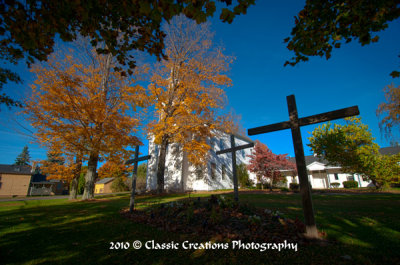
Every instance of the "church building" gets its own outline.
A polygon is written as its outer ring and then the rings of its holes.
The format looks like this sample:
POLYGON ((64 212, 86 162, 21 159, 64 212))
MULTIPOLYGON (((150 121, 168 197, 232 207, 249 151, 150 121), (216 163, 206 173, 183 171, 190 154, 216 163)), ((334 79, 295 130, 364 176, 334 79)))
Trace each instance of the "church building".
MULTIPOLYGON (((174 143, 168 145, 167 149, 165 173, 164 174, 164 187, 166 191, 208 191, 222 189, 233 189, 232 160, 231 153, 217 155, 216 152, 222 150, 227 149, 231 147, 229 134, 221 133, 220 137, 215 137, 208 140, 208 143, 211 147, 209 154, 209 159, 206 165, 201 168, 194 167, 188 160, 186 152, 182 152, 182 147, 178 144, 174 143)), ((149 142, 149 154, 151 157, 148 162, 146 185, 146 190, 156 190, 157 186, 157 167, 159 156, 159 147, 151 139, 149 142)), ((237 160, 236 161, 237 165, 242 163, 247 164, 250 158, 246 156, 251 154, 253 148, 249 148, 242 150, 236 151, 237 160)), ((237 146, 254 142, 246 136, 235 134, 235 146, 237 146)), ((255 174, 249 172, 250 179, 256 184, 256 178, 255 174)))

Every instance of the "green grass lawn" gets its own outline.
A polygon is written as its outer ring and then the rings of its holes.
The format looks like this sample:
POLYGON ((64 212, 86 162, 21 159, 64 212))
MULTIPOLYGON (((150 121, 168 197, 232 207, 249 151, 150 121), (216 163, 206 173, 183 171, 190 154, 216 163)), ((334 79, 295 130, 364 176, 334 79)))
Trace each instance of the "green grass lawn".
MULTIPOLYGON (((130 249, 110 250, 110 242, 131 242, 138 240, 143 242, 153 240, 160 243, 189 241, 200 243, 197 236, 167 232, 145 225, 132 222, 122 217, 118 212, 128 206, 128 195, 122 194, 115 196, 108 196, 100 200, 89 202, 71 202, 61 199, 55 200, 0 202, 0 264, 184 264, 229 264, 233 263, 258 264, 400 264, 399 254, 400 240, 400 194, 313 195, 317 223, 319 230, 326 233, 328 240, 326 244, 315 244, 299 245, 298 251, 288 250, 281 251, 269 250, 262 252, 255 250, 150 250, 143 248, 138 250, 130 249)), ((240 200, 261 207, 280 211, 290 218, 302 218, 300 194, 240 194, 240 200)), ((159 203, 187 198, 187 195, 171 195, 163 197, 147 196, 138 196, 138 207, 143 208, 159 203)), ((209 194, 191 194, 191 196, 209 196, 209 194)))

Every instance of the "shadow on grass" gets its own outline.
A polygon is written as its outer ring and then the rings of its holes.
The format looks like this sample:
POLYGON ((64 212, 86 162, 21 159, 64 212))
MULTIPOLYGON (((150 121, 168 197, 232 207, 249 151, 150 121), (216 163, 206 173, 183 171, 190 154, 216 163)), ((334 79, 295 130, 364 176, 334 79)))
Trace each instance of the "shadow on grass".
MULTIPOLYGON (((132 242, 139 239, 142 243, 153 240, 160 243, 188 241, 198 243, 198 239, 179 234, 162 231, 149 226, 135 223, 122 217, 118 212, 123 208, 127 208, 129 199, 127 195, 121 195, 108 200, 101 200, 90 202, 61 202, 47 205, 33 206, 28 203, 20 208, 0 212, 0 260, 6 264, 143 264, 218 263, 291 264, 353 264, 357 263, 372 264, 400 264, 397 253, 400 240, 399 233, 398 215, 399 197, 375 197, 373 202, 357 194, 353 197, 314 196, 314 204, 319 229, 325 231, 330 239, 336 241, 325 246, 313 245, 300 245, 298 252, 288 250, 279 252, 272 250, 261 252, 257 250, 181 250, 149 250, 144 247, 139 250, 129 249, 110 250, 110 242, 132 242), (349 260, 342 256, 351 256, 349 260)), ((247 201, 257 206, 272 209, 278 209, 291 217, 302 217, 301 204, 299 195, 283 195, 247 194, 240 197, 241 201, 247 201)), ((138 206, 145 207, 149 204, 173 200, 187 200, 189 195, 172 194, 161 198, 156 196, 139 196, 137 200, 138 206)), ((191 195, 196 198, 203 195, 191 195)))

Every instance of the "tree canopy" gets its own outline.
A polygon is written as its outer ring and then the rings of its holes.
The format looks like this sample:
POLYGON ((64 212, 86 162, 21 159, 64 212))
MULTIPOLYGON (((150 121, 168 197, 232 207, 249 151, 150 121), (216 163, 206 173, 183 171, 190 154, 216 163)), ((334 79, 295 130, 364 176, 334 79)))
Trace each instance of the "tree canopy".
MULTIPOLYGON (((330 59, 333 48, 340 48, 342 44, 357 40, 362 45, 366 45, 379 40, 379 36, 376 33, 387 28, 389 22, 399 18, 400 14, 400 6, 398 0, 387 0, 379 1, 363 0, 359 1, 345 0, 307 0, 304 7, 295 18, 295 25, 291 32, 291 36, 285 39, 288 49, 294 51, 295 55, 292 59, 284 64, 295 65, 302 61, 308 61, 309 56, 324 56, 328 59, 330 59)), ((393 71, 390 76, 397 77, 400 75, 400 71, 393 71)))
MULTIPOLYGON (((44 61, 52 53, 55 42, 58 38, 67 42, 75 40, 78 35, 88 37, 91 43, 99 53, 110 53, 118 60, 119 64, 115 66, 116 70, 128 69, 129 74, 135 66, 135 60, 130 52, 134 50, 145 51, 159 59, 165 57, 163 53, 165 33, 161 29, 162 21, 168 21, 176 15, 183 14, 199 23, 205 21, 216 12, 216 2, 224 3, 226 7, 221 10, 220 19, 225 22, 231 23, 236 15, 245 14, 249 6, 254 4, 255 0, 241 0, 232 5, 232 0, 202 0, 198 1, 186 0, 159 0, 155 1, 125 0, 76 1, 64 0, 57 1, 49 0, 31 0, 27 1, 12 0, 0 2, 0 38, 1 46, 0 59, 15 64, 24 57, 28 65, 32 64, 35 60, 44 61)), ((0 68, 0 91, 3 84, 9 81, 20 82, 20 77, 8 69, 0 68)), ((3 93, 0 97, 0 102, 9 105, 21 105, 3 93)))
POLYGON ((377 188, 381 187, 387 184, 399 182, 400 166, 400 154, 394 155, 381 155, 379 152, 379 146, 375 143, 371 133, 367 125, 362 124, 360 117, 354 117, 350 118, 345 118, 347 124, 343 125, 327 123, 316 128, 312 133, 309 145, 317 156, 327 160, 331 164, 341 166, 343 172, 357 173, 363 176, 363 178, 371 180, 377 188))
POLYGON ((283 154, 279 155, 275 154, 264 144, 257 140, 254 149, 251 155, 249 155, 250 159, 249 164, 247 167, 249 171, 255 173, 258 179, 261 183, 263 177, 269 179, 271 190, 273 184, 279 182, 283 178, 281 171, 284 170, 289 170, 296 171, 296 164, 288 160, 287 154, 283 154))
POLYGON ((372 137, 372 134, 367 125, 363 124, 359 117, 353 117, 349 118, 345 118, 346 125, 334 124, 330 122, 320 125, 312 132, 312 136, 308 138, 310 142, 309 146, 318 157, 325 159, 331 164, 341 166, 345 172, 358 173, 367 176, 373 175, 374 166, 374 162, 372 158, 378 154, 379 146, 374 142, 375 138, 372 137))
POLYGON ((226 97, 224 88, 231 85, 231 79, 226 75, 234 58, 223 54, 223 49, 213 46, 213 35, 209 29, 209 25, 205 23, 199 25, 183 16, 178 16, 173 19, 170 24, 166 25, 165 30, 168 34, 166 41, 166 54, 170 60, 162 60, 152 69, 151 83, 148 87, 151 99, 154 103, 157 120, 149 124, 149 130, 156 144, 161 144, 157 170, 159 192, 162 192, 165 164, 166 148, 169 143, 179 143, 187 153, 189 161, 197 167, 205 164, 210 145, 207 143, 207 139, 213 137, 218 129, 228 131, 234 127, 229 115, 219 115, 218 111, 224 107, 226 97))
POLYGON ((32 87, 32 97, 28 99, 25 105, 25 110, 32 124, 37 130, 35 134, 41 145, 49 146, 60 146, 67 153, 77 157, 88 156, 88 164, 87 179, 84 195, 88 194, 89 198, 93 196, 93 190, 99 156, 109 157, 132 154, 125 147, 141 144, 140 140, 134 135, 141 121, 140 111, 138 109, 144 106, 146 98, 143 87, 134 84, 134 79, 122 76, 117 72, 113 71, 113 58, 111 54, 105 55, 99 55, 92 49, 88 48, 86 54, 75 52, 65 54, 57 53, 44 65, 35 65, 34 69, 37 79, 32 87))

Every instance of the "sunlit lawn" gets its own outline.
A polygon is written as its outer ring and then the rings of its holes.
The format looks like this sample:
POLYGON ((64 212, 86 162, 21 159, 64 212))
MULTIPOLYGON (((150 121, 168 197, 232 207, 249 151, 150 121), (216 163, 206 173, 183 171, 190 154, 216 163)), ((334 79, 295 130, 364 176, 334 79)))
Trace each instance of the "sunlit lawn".
MULTIPOLYGON (((277 264, 298 264, 400 264, 399 254, 400 240, 400 194, 356 194, 354 195, 313 195, 316 218, 319 229, 327 234, 328 244, 299 245, 299 251, 284 250, 280 252, 273 250, 262 252, 255 250, 208 250, 204 251, 186 250, 150 250, 144 249, 110 250, 110 242, 132 242, 136 240, 146 241, 153 240, 160 243, 173 241, 180 242, 187 240, 191 242, 199 242, 196 237, 162 231, 152 227, 132 222, 120 216, 119 211, 128 205, 128 195, 111 196, 92 202, 70 202, 66 200, 0 202, 0 264, 159 264, 208 264, 212 263, 277 264)), ((257 206, 280 211, 290 218, 302 218, 300 194, 240 194, 241 201, 248 202, 257 206)), ((162 197, 150 196, 142 196, 138 198, 139 208, 149 207, 154 204, 187 198, 189 195, 171 195, 162 197)), ((208 196, 211 194, 193 194, 191 196, 208 196)))

